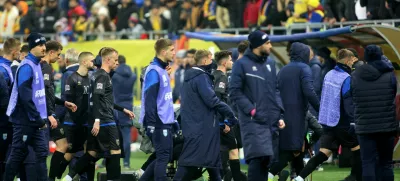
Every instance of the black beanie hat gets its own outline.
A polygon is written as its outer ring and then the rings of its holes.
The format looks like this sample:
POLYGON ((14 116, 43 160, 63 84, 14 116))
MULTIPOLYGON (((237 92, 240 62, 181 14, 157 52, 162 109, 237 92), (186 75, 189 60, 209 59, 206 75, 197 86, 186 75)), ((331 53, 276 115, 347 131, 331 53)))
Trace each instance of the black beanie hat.
POLYGON ((250 46, 249 44, 250 49, 254 49, 259 47, 268 41, 269 41, 269 39, 268 34, 265 33, 261 31, 257 30, 249 34, 248 39, 250 46))
POLYGON ((32 33, 27 37, 28 45, 30 50, 34 48, 39 45, 45 44, 46 42, 46 38, 42 35, 39 33, 32 33))
POLYGON ((376 45, 368 45, 365 49, 364 54, 364 58, 366 62, 370 62, 378 60, 380 60, 382 59, 382 55, 383 55, 382 51, 380 47, 376 45))

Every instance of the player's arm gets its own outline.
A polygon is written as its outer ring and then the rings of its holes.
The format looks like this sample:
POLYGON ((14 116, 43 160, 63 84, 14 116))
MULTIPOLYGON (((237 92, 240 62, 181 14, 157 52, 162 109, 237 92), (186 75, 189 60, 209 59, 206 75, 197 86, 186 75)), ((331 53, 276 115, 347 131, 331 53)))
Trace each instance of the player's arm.
MULTIPOLYGON (((78 101, 83 101, 81 100, 76 100, 76 87, 77 83, 75 78, 73 77, 75 76, 69 76, 69 77, 66 82, 64 88, 64 96, 66 100, 67 101, 72 103, 76 103, 78 101)), ((75 111, 77 112, 71 112, 73 111, 69 110, 69 113, 72 119, 72 120, 76 120, 80 114, 80 110, 75 111)))
POLYGON ((3 74, 3 73, 0 72, 0 112, 6 112, 8 105, 10 96, 8 86, 3 74))
POLYGON ((45 121, 41 118, 40 114, 36 108, 32 98, 32 86, 33 76, 32 78, 33 73, 32 68, 28 65, 24 65, 19 68, 17 75, 18 94, 20 99, 19 100, 24 109, 27 113, 29 118, 32 122, 32 126, 42 127, 45 125, 45 121))
POLYGON ((209 79, 205 76, 208 76, 204 74, 197 77, 196 86, 197 91, 200 95, 200 96, 203 101, 203 102, 208 108, 216 110, 218 113, 231 120, 234 120, 235 118, 234 114, 230 107, 225 103, 220 100, 216 95, 211 85, 212 85, 209 79))
POLYGON ((353 123, 354 112, 354 108, 352 96, 351 91, 351 77, 347 77, 349 78, 346 78, 342 85, 342 91, 341 89, 342 94, 343 104, 345 113, 351 118, 351 119, 353 123))
POLYGON ((151 123, 155 123, 158 118, 157 107, 157 97, 159 89, 160 82, 158 73, 154 70, 150 70, 145 76, 144 87, 143 92, 144 90, 145 110, 145 114, 146 118, 145 120, 146 124, 151 123))
POLYGON ((319 112, 320 102, 316 93, 314 89, 313 84, 311 72, 311 70, 308 65, 307 67, 302 68, 300 80, 301 80, 301 85, 302 91, 307 98, 309 102, 317 112, 319 112))
POLYGON ((93 115, 96 121, 100 122, 100 125, 104 120, 99 119, 101 118, 101 116, 100 111, 105 109, 100 106, 102 105, 101 100, 105 95, 105 89, 107 85, 107 77, 103 75, 100 75, 95 79, 93 87, 95 85, 92 98, 93 104, 93 115))
POLYGON ((52 76, 52 71, 50 65, 46 64, 42 64, 42 70, 44 81, 46 97, 46 99, 47 115, 50 116, 55 115, 55 95, 54 91, 53 84, 50 79, 50 76, 52 76))
POLYGON ((245 96, 242 90, 243 90, 245 79, 245 74, 243 70, 242 66, 243 65, 238 62, 233 65, 232 71, 231 80, 229 84, 229 93, 231 100, 235 102, 239 109, 240 109, 244 112, 249 114, 250 115, 252 111, 256 108, 249 99, 246 95, 245 96))

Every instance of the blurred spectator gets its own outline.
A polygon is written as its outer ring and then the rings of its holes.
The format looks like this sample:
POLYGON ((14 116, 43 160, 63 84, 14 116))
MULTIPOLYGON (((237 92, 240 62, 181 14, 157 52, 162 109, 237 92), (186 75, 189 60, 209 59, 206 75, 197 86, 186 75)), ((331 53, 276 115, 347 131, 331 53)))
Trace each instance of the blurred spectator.
POLYGON ((391 11, 393 15, 393 18, 400 18, 400 1, 396 0, 386 0, 385 5, 385 7, 391 11))
POLYGON ((229 7, 228 7, 230 19, 231 26, 232 28, 236 28, 243 27, 243 16, 246 2, 248 1, 246 0, 229 0, 229 7))
POLYGON ((367 9, 367 19, 373 20, 375 19, 379 19, 379 15, 380 1, 384 1, 382 0, 361 0, 360 3, 362 7, 366 7, 367 9))
POLYGON ((183 29, 184 26, 186 22, 186 17, 182 16, 184 15, 181 16, 182 11, 183 11, 181 2, 177 2, 177 0, 166 0, 167 4, 167 6, 170 10, 171 14, 171 16, 170 20, 168 24, 169 25, 168 30, 169 33, 177 34, 179 30, 183 29))
POLYGON ((355 11, 356 11, 356 15, 358 20, 363 20, 367 19, 366 8, 367 7, 362 7, 360 3, 361 0, 356 0, 355 11))
POLYGON ((338 10, 338 17, 340 21, 340 22, 351 21, 357 21, 356 11, 356 1, 350 0, 340 0, 338 10))
POLYGON ((70 0, 69 2, 69 6, 70 8, 68 12, 68 21, 70 24, 71 25, 75 24, 75 22, 78 17, 86 14, 86 10, 79 4, 77 0, 70 0))
MULTIPOLYGON (((133 34, 128 38, 133 39, 139 39, 141 37, 141 33, 145 30, 141 23, 140 23, 136 14, 132 14, 131 18, 130 18, 128 23, 129 25, 129 32, 133 34)), ((165 22, 167 22, 166 20, 165 22)), ((166 26, 167 28, 167 25, 166 26)))
POLYGON ((202 0, 195 0, 191 1, 187 0, 183 3, 183 9, 186 10, 182 13, 185 15, 183 15, 186 20, 186 25, 184 29, 187 30, 192 31, 197 30, 201 28, 204 28, 204 16, 203 5, 202 0))
POLYGON ((28 28, 27 27, 27 22, 26 24, 27 19, 26 15, 27 15, 29 8, 28 4, 24 1, 18 1, 17 6, 19 12, 19 16, 16 21, 17 24, 18 22, 19 28, 15 33, 18 34, 25 34, 25 32, 29 32, 28 28))
POLYGON ((40 17, 42 17, 44 8, 42 2, 42 0, 34 0, 34 2, 32 6, 31 5, 26 16, 26 25, 30 32, 39 32, 40 30, 40 17))
POLYGON ((286 9, 288 5, 290 0, 274 0, 270 1, 268 0, 264 0, 262 4, 262 8, 260 8, 260 11, 259 24, 263 26, 280 26, 286 22, 288 18, 286 14, 286 9))
MULTIPOLYGON (((148 31, 157 31, 164 30, 168 28, 168 22, 163 15, 160 14, 160 9, 159 5, 155 4, 153 5, 152 6, 151 11, 145 15, 144 28, 148 31)), ((136 23, 137 25, 137 20, 133 19, 136 23)))
POLYGON ((243 17, 244 23, 244 27, 252 27, 256 26, 258 22, 259 8, 261 5, 262 0, 249 0, 249 1, 246 6, 243 17))
POLYGON ((216 19, 216 14, 217 4, 216 0, 205 0, 205 2, 203 8, 205 20, 206 21, 204 29, 205 28, 209 28, 213 29, 218 28, 218 25, 216 19))
POLYGON ((62 16, 60 9, 58 7, 57 0, 47 0, 47 2, 48 6, 45 8, 43 16, 41 18, 41 33, 54 33, 56 32, 53 26, 62 16))
POLYGON ((216 12, 217 22, 220 29, 230 28, 230 20, 229 16, 228 5, 229 5, 228 0, 217 0, 217 8, 216 12))
POLYGON ((140 20, 143 21, 145 20, 145 15, 150 12, 152 5, 152 1, 150 0, 145 0, 144 3, 144 4, 139 10, 140 20))
POLYGON ((90 27, 90 32, 93 33, 98 33, 111 32, 116 30, 115 24, 111 21, 109 17, 105 8, 101 8, 97 14, 97 16, 94 22, 93 26, 90 27))
MULTIPOLYGON (((135 13, 138 14, 136 7, 132 2, 132 0, 122 0, 117 15, 116 20, 117 18, 116 27, 117 31, 120 31, 124 29, 128 29, 129 28, 128 21, 131 16, 131 14, 135 13)), ((137 14, 136 17, 138 16, 137 14)))
POLYGON ((167 6, 165 2, 167 1, 165 0, 161 0, 160 5, 159 3, 160 7, 160 11, 163 16, 168 20, 170 20, 171 17, 171 13, 167 6))
MULTIPOLYGON (((331 23, 329 24, 333 24, 339 21, 338 4, 338 0, 325 0, 324 4, 325 14, 326 14, 325 21, 331 23)), ((364 0, 360 0, 362 1, 364 0)))
POLYGON ((80 15, 73 26, 73 32, 77 34, 78 36, 78 41, 82 41, 83 39, 82 40, 83 36, 82 38, 83 33, 87 31, 88 22, 86 16, 84 15, 80 15))
POLYGON ((97 0, 92 6, 91 8, 96 10, 99 11, 101 10, 99 9, 104 9, 101 11, 105 11, 108 17, 109 16, 110 18, 110 15, 108 7, 109 0, 97 0))
POLYGON ((0 17, 0 29, 1 35, 6 36, 12 36, 16 30, 17 27, 19 30, 19 25, 17 21, 19 14, 18 8, 17 7, 13 5, 11 1, 7 0, 4 5, 4 9, 0 17))

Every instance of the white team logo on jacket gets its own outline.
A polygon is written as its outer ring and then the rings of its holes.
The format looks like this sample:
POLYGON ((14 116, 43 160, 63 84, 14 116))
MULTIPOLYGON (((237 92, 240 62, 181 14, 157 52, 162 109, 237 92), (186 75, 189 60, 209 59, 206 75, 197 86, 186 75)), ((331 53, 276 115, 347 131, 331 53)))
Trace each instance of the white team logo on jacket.
POLYGON ((163 83, 164 87, 167 87, 168 85, 168 81, 165 75, 162 75, 163 83))
POLYGON ((35 72, 35 84, 39 84, 39 76, 38 72, 35 72))
POLYGON ((255 66, 253 66, 252 69, 253 71, 257 71, 257 67, 255 66))
POLYGON ((266 66, 269 72, 271 72, 271 68, 269 64, 266 65, 266 66))
POLYGON ((46 96, 45 95, 45 89, 40 89, 42 90, 37 90, 35 93, 35 98, 38 98, 46 96))
POLYGON ((164 99, 164 100, 168 100, 172 99, 172 92, 169 92, 165 94, 164 99))
POLYGON ((7 133, 3 133, 3 140, 6 140, 7 138, 7 133))

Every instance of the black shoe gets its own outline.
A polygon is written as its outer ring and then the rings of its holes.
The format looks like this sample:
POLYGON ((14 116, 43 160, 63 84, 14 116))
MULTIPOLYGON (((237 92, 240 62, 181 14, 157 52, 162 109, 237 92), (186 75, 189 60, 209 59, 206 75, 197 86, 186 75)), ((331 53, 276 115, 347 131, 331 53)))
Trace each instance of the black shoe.
POLYGON ((279 175, 279 177, 278 181, 286 181, 288 178, 290 174, 289 171, 285 170, 282 170, 279 175))
POLYGON ((343 180, 340 181, 357 181, 355 176, 351 175, 348 176, 343 180))

